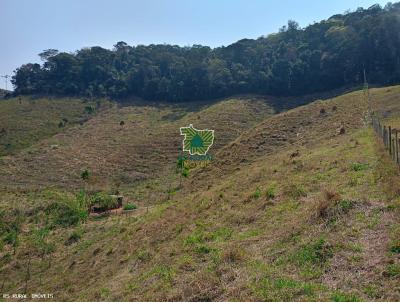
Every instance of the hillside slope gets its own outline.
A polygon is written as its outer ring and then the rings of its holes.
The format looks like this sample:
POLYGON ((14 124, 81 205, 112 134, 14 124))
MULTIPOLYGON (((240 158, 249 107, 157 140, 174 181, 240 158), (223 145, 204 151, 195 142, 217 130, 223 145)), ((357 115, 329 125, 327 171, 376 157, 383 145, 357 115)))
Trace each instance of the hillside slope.
MULTIPOLYGON (((396 185, 400 179, 397 169, 388 158, 372 130, 362 121, 368 107, 360 91, 326 101, 320 101, 263 119, 248 128, 242 128, 238 137, 219 146, 211 166, 203 170, 195 170, 184 180, 182 190, 178 190, 169 200, 149 208, 140 208, 133 216, 112 216, 108 218, 89 218, 86 223, 71 227, 51 229, 44 240, 54 248, 43 255, 31 239, 29 227, 44 226, 46 205, 51 201, 72 198, 73 194, 54 189, 36 192, 12 192, 10 187, 2 193, 2 204, 9 200, 9 211, 25 211, 27 217, 15 256, 10 245, 5 245, 1 254, 1 274, 6 292, 23 291, 24 287, 52 293, 61 301, 398 301, 400 297, 398 286, 400 278, 400 196, 396 185), (20 206, 36 205, 35 211, 20 206), (344 125, 345 134, 336 130, 344 125), (30 267, 28 279, 26 267, 30 267)), ((384 111, 387 103, 393 112, 397 108, 391 100, 400 93, 400 86, 371 90, 375 106, 384 111)), ((138 125, 149 125, 166 115, 158 113, 150 122, 138 121, 139 116, 155 116, 142 114, 133 116, 138 125)), ((110 112, 124 112, 126 126, 131 108, 114 109, 110 112)), ((116 133, 120 115, 116 114, 112 124, 116 133)), ((24 155, 14 161, 22 166, 24 155)), ((92 120, 87 123, 88 128, 99 121, 92 120)), ((164 127, 177 128, 172 121, 164 127)), ((237 110, 227 111, 229 115, 238 114, 237 110)), ((92 141, 87 133, 85 139, 92 141)))
MULTIPOLYGON (((77 125, 41 141, 11 157, 3 157, 0 163, 0 183, 8 187, 22 189, 55 186, 65 188, 79 188, 85 185, 79 176, 84 169, 88 169, 92 175, 89 184, 92 189, 101 189, 148 184, 143 180, 164 179, 164 184, 169 186, 160 188, 163 192, 176 185, 176 161, 181 149, 181 139, 179 128, 191 123, 200 128, 212 128, 217 133, 213 152, 234 140, 242 131, 251 127, 258 122, 274 113, 274 109, 269 105, 267 99, 254 96, 246 96, 199 104, 159 105, 128 104, 124 106, 114 106, 99 112, 82 125, 77 125), (165 178, 170 179, 167 184, 165 178)), ((33 120, 41 114, 39 110, 29 118, 33 120)), ((25 136, 33 137, 34 133, 25 130, 25 136)), ((136 199, 145 198, 136 194, 136 199)), ((40 129, 35 123, 35 129, 40 129)), ((154 199, 160 198, 155 194, 154 199)))
MULTIPOLYGON (((18 97, 0 101, 0 156, 15 154, 19 151, 32 145, 43 139, 48 138, 70 127, 86 121, 91 117, 87 108, 95 108, 95 104, 78 99, 62 98, 50 99, 52 98, 40 98, 18 97)), ((107 105, 105 101, 98 101, 98 110, 107 105)))

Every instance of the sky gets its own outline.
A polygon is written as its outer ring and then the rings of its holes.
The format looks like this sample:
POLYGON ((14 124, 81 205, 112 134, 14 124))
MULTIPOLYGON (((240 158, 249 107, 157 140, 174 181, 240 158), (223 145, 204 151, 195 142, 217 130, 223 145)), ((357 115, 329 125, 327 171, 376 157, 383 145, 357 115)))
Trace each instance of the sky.
MULTIPOLYGON (((244 38, 256 38, 276 32, 290 20, 295 20, 303 27, 336 14, 362 7, 367 8, 376 3, 384 5, 389 1, 369 0, 337 0, 331 1, 311 0, 112 0, 0 0, 0 28, 3 32, 0 47, 0 75, 13 75, 13 70, 26 63, 41 63, 37 54, 46 49, 53 48, 62 51, 73 52, 83 47, 96 46, 111 48, 119 41, 124 41, 130 45, 165 43, 184 46, 199 44, 215 47, 227 45, 244 38)), ((5 88, 4 78, 0 78, 0 88, 5 88)), ((11 85, 8 81, 9 90, 11 85)))

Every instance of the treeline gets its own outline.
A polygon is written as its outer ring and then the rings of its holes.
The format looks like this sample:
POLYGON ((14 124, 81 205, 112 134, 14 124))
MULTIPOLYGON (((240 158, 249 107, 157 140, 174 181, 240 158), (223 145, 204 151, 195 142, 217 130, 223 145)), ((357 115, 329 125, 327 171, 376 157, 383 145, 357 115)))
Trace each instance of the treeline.
POLYGON ((112 50, 96 47, 84 48, 73 53, 60 52, 50 49, 39 54, 44 64, 25 64, 16 70, 12 80, 16 94, 32 94, 77 95, 89 97, 107 96, 116 99, 120 99, 130 96, 138 96, 148 100, 179 101, 197 100, 220 97, 238 93, 250 93, 280 95, 298 95, 328 90, 362 83, 364 68, 371 83, 382 85, 400 83, 400 3, 393 4, 389 3, 383 8, 377 4, 367 9, 358 8, 355 12, 335 15, 328 19, 301 29, 296 22, 290 21, 275 34, 255 39, 244 39, 225 47, 213 48, 197 45, 190 47, 182 47, 171 45, 130 46, 123 42, 118 42, 112 50))

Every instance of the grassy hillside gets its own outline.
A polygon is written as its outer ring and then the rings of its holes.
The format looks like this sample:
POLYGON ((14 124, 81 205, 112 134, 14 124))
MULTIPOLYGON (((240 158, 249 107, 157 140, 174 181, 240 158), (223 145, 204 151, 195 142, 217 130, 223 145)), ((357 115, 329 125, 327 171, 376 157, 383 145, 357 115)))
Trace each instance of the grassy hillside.
POLYGON ((233 140, 242 132, 273 113, 273 109, 268 105, 265 99, 254 97, 241 97, 222 100, 218 102, 201 104, 193 108, 190 104, 172 105, 133 105, 120 107, 116 106, 100 112, 84 124, 73 127, 40 142, 10 158, 4 159, 0 163, 0 181, 5 185, 22 189, 53 186, 68 188, 78 188, 84 185, 80 177, 82 170, 87 169, 91 172, 90 187, 103 189, 143 184, 143 180, 160 178, 164 179, 162 190, 165 193, 169 186, 174 187, 176 183, 175 175, 176 163, 181 147, 180 127, 187 126, 191 123, 200 128, 213 128, 216 133, 216 142, 211 151, 215 152, 233 140), (167 176, 168 182, 164 181, 167 176))
POLYGON ((5 155, 14 154, 23 149, 28 147, 42 139, 50 137, 72 126, 83 123, 91 117, 86 108, 97 105, 77 99, 55 99, 41 98, 35 99, 24 97, 18 97, 0 101, 0 156, 5 155))
MULTIPOLYGON (((72 128, 34 146, 38 152, 30 155, 24 151, 2 163, 1 181, 5 186, 0 195, 3 221, 18 226, 19 239, 14 256, 12 230, 8 232, 1 254, 1 276, 4 292, 35 291, 54 293, 58 301, 398 301, 400 297, 398 286, 400 279, 400 195, 396 185, 400 180, 399 173, 364 120, 367 107, 360 91, 317 102, 272 116, 267 105, 237 100, 229 100, 189 111, 183 107, 115 107, 101 113, 82 126, 72 128), (147 174, 157 166, 164 170, 173 157, 162 137, 175 135, 178 146, 180 141, 176 128, 194 119, 199 119, 199 126, 220 129, 228 139, 216 146, 214 163, 206 169, 192 171, 183 184, 167 201, 157 203, 148 209, 140 204, 136 213, 130 216, 112 216, 108 218, 88 218, 82 223, 67 223, 51 210, 67 204, 77 208, 86 195, 68 191, 62 185, 76 183, 66 168, 93 165, 105 156, 100 169, 90 166, 99 184, 106 174, 115 175, 125 164, 134 167, 131 172, 147 174), (59 187, 31 190, 29 185, 62 183, 59 187), (60 146, 53 155, 44 147, 55 139, 60 146), (26 186, 15 188, 8 178, 11 174, 26 186), (144 147, 152 142, 148 137, 157 138, 151 148, 144 147), (86 152, 77 152, 82 143, 86 152), (122 118, 126 123, 122 126, 118 124, 122 118), (339 134, 342 126, 346 133, 339 134)), ((375 108, 385 111, 386 105, 393 112, 399 108, 393 100, 400 92, 400 86, 371 90, 375 108)), ((165 179, 155 177, 153 181, 145 181, 142 187, 135 187, 129 180, 120 188, 125 195, 141 189, 148 193, 163 188, 165 179)))

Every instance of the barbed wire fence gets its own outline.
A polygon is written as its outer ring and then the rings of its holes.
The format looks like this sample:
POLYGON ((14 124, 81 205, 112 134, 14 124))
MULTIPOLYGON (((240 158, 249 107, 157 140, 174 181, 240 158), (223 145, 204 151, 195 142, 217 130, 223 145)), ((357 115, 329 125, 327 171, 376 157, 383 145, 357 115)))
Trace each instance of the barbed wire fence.
POLYGON ((389 124, 389 126, 384 125, 381 119, 374 113, 372 113, 371 118, 372 126, 375 131, 377 135, 382 141, 384 145, 385 149, 389 154, 392 160, 398 165, 400 165, 399 154, 399 149, 400 143, 399 139, 400 135, 399 133, 400 131, 395 128, 392 128, 389 124))
POLYGON ((399 150, 400 144, 400 131, 397 129, 389 125, 384 125, 384 122, 380 119, 378 115, 372 108, 372 102, 368 84, 365 69, 364 72, 364 87, 363 89, 364 93, 364 97, 368 103, 368 113, 369 121, 378 137, 383 142, 385 149, 388 153, 391 158, 396 164, 398 166, 400 166, 399 150))

